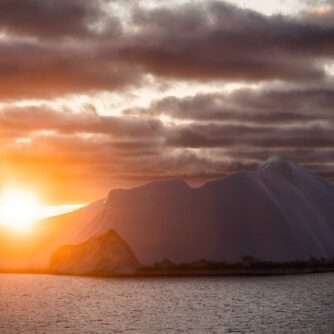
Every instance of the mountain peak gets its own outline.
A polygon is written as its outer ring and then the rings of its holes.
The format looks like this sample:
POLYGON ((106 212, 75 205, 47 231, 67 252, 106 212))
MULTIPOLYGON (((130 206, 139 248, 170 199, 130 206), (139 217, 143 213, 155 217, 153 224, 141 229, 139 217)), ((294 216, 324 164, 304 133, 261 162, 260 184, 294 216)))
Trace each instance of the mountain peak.
POLYGON ((278 154, 271 154, 269 158, 260 166, 259 167, 256 172, 259 174, 261 174, 268 171, 277 173, 282 174, 288 177, 292 177, 293 175, 293 170, 294 164, 290 161, 278 154))
POLYGON ((287 161, 283 158, 284 157, 278 154, 271 154, 268 159, 267 159, 265 163, 272 164, 281 163, 287 161))

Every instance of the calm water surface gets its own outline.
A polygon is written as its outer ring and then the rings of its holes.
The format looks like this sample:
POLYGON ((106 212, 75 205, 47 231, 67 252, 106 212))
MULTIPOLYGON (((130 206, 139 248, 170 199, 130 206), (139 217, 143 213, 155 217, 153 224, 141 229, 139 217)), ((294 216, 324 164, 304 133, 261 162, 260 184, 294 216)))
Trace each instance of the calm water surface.
POLYGON ((1 274, 0 279, 0 333, 170 333, 334 333, 334 274, 319 274, 295 276, 223 278, 174 278, 112 279, 31 275, 11 275, 1 274))

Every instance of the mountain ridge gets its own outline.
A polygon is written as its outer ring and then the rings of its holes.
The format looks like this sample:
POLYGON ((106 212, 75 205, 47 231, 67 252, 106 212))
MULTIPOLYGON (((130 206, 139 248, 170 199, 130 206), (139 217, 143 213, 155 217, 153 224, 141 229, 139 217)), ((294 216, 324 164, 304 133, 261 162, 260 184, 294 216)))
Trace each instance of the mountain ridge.
MULTIPOLYGON (((7 264, 24 267, 44 268, 53 252, 59 247, 65 244, 79 244, 93 237, 97 237, 111 230, 115 230, 127 244, 144 266, 149 266, 167 259, 176 265, 182 263, 194 263, 202 259, 211 263, 238 263, 243 257, 252 257, 261 262, 290 263, 295 262, 305 263, 313 259, 331 261, 334 257, 334 186, 319 176, 291 161, 278 156, 272 156, 254 171, 243 171, 205 184, 200 187, 194 188, 181 179, 157 181, 130 189, 122 189, 112 190, 105 202, 97 202, 96 211, 90 213, 91 219, 83 219, 82 211, 50 221, 56 233, 36 238, 33 250, 21 248, 19 255, 15 249, 10 253, 5 245, 1 245, 0 268, 7 264), (59 221, 60 230, 55 229, 59 220, 63 218, 67 221, 59 221), (10 258, 6 254, 15 254, 10 258), (29 259, 25 254, 32 254, 29 259)), ((46 219, 43 226, 49 226, 46 219)))
POLYGON ((242 256, 249 255, 265 260, 284 261, 308 260, 312 258, 332 258, 334 254, 333 240, 334 236, 333 224, 328 224, 334 214, 331 204, 334 199, 334 186, 300 166, 275 154, 254 171, 244 171, 207 183, 200 187, 193 188, 183 182, 174 180, 155 183, 117 193, 112 190, 107 201, 105 214, 98 224, 96 233, 102 233, 105 229, 114 228, 130 243, 139 254, 139 259, 144 263, 150 264, 168 258, 175 262, 190 262, 203 258, 215 261, 220 260, 231 262, 238 261, 242 256), (142 235, 138 225, 152 234, 159 244, 142 235), (175 250, 168 246, 168 241, 175 244, 175 250), (280 247, 280 239, 285 245, 286 251, 280 247), (182 241, 189 246, 189 250, 181 245, 182 241), (189 254, 179 257, 177 253, 189 254), (162 191, 160 185, 164 185, 162 191), (150 224, 146 221, 151 219, 150 224), (161 256, 156 254, 161 252, 161 256))

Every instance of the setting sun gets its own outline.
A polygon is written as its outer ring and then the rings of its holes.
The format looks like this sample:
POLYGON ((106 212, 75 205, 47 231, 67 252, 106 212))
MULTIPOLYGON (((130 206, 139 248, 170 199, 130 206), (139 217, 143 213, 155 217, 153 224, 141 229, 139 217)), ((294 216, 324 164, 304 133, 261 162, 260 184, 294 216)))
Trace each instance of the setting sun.
POLYGON ((31 192, 19 189, 13 189, 4 191, 0 197, 0 224, 14 229, 20 231, 25 231, 30 230, 35 221, 39 219, 39 213, 40 203, 37 195, 31 192))

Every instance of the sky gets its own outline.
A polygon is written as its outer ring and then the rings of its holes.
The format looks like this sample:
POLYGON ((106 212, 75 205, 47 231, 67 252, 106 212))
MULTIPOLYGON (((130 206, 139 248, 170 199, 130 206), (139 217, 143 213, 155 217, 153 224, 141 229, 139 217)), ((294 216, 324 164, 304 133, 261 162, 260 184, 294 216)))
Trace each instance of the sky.
POLYGON ((159 179, 182 178, 195 185, 243 170, 253 170, 272 153, 281 154, 334 181, 334 85, 334 1, 290 0, 181 1, 41 0, 0 0, 0 187, 23 187, 36 190, 48 204, 84 203, 105 197, 112 188, 129 187, 159 179))

